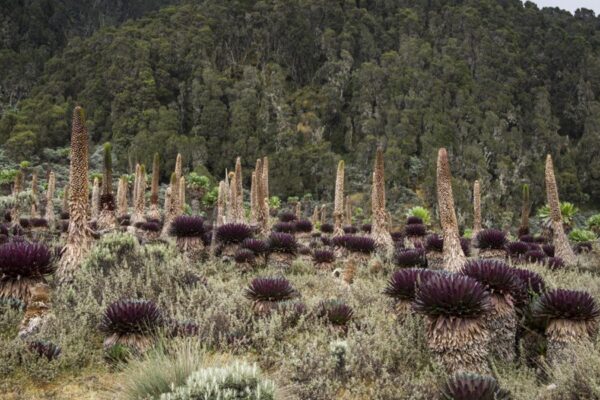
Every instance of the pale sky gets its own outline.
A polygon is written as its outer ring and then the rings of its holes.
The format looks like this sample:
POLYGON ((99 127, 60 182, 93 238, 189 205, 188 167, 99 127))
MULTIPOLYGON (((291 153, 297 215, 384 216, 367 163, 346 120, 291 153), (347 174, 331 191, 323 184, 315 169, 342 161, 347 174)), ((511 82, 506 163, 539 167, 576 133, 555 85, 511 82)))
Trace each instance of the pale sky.
POLYGON ((600 12, 600 0, 531 0, 532 2, 537 4, 539 8, 548 7, 558 7, 562 9, 566 9, 572 13, 579 8, 585 8, 590 9, 594 11, 597 16, 600 12))

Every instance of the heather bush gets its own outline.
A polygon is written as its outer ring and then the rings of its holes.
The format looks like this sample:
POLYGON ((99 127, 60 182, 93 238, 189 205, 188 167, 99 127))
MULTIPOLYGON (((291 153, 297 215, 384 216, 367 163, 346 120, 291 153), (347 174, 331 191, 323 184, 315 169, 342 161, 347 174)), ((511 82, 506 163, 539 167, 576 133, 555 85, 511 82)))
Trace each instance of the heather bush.
POLYGON ((171 392, 174 387, 183 386, 192 373, 208 365, 209 361, 202 344, 194 340, 181 340, 170 343, 164 339, 157 348, 147 353, 141 358, 130 362, 123 371, 115 391, 115 395, 124 400, 135 400, 149 398, 157 398, 163 394, 171 392))
POLYGON ((236 362, 231 364, 220 367, 213 367, 200 369, 192 373, 188 378, 184 386, 176 388, 172 393, 163 394, 160 398, 162 400, 183 400, 206 399, 239 400, 273 400, 275 397, 275 385, 270 381, 263 378, 259 369, 256 365, 249 365, 245 363, 236 362))

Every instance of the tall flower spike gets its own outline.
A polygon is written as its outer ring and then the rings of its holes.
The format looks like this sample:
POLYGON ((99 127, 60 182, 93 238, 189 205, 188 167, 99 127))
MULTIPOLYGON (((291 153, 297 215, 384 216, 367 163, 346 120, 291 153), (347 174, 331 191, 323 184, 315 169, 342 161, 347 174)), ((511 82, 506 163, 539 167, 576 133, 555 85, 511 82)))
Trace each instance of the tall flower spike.
POLYGON ((547 201, 550 208, 550 212, 553 236, 553 243, 555 247, 555 255, 563 260, 568 265, 575 265, 577 261, 576 257, 569 243, 563 227, 558 191, 554 171, 552 158, 550 154, 548 154, 546 159, 545 174, 547 201))
POLYGON ((137 193, 139 185, 140 168, 141 168, 140 164, 136 164, 134 175, 134 180, 132 190, 132 201, 134 209, 137 197, 137 193))
POLYGON ((171 230, 171 226, 174 219, 179 215, 181 208, 179 200, 179 181, 177 177, 176 172, 173 172, 171 176, 169 192, 170 192, 170 199, 167 210, 165 210, 165 215, 163 227, 161 234, 162 237, 167 237, 171 230))
POLYGON ((13 195, 17 195, 22 191, 23 179, 23 173, 20 169, 15 175, 14 179, 13 188, 13 195))
POLYGON ((317 204, 314 208, 313 213, 310 220, 314 228, 316 225, 319 220, 319 214, 320 206, 317 204))
POLYGON ((335 237, 344 235, 343 227, 344 205, 344 172, 345 164, 343 160, 340 160, 338 164, 336 178, 335 186, 334 209, 334 229, 333 236, 335 237))
POLYGON ((159 220, 161 216, 158 204, 159 198, 159 188, 160 166, 160 157, 158 153, 155 153, 153 158, 152 177, 151 188, 150 205, 148 215, 149 219, 159 220))
POLYGON ((257 216, 257 210, 256 181, 256 170, 252 172, 251 177, 250 201, 250 224, 256 224, 257 216))
POLYGON ((264 192, 264 197, 268 200, 270 196, 269 191, 269 164, 268 157, 264 155, 262 162, 262 172, 264 192))
POLYGON ((102 185, 102 195, 112 195, 113 191, 112 186, 112 146, 109 142, 105 143, 103 148, 104 152, 104 167, 102 185))
POLYGON ((112 185, 112 145, 108 142, 104 144, 104 167, 102 183, 102 189, 100 199, 100 211, 98 219, 98 227, 100 230, 113 229, 116 227, 115 202, 112 185))
POLYGON ((524 183, 522 190, 522 200, 521 219, 519 231, 519 236, 524 235, 529 233, 529 218, 531 203, 530 205, 529 189, 529 185, 524 183))
POLYGON ((128 209, 128 201, 127 197, 128 191, 128 181, 126 176, 121 176, 117 192, 117 212, 119 217, 127 215, 128 209))
POLYGON ((31 206, 30 218, 37 218, 39 217, 38 208, 38 177, 36 172, 35 171, 32 175, 31 189, 32 195, 33 200, 31 206))
POLYGON ((235 182, 235 173, 230 171, 228 178, 229 185, 228 186, 226 209, 226 219, 230 222, 235 221, 236 212, 235 208, 236 202, 235 202, 237 186, 235 182))
POLYGON ((440 219, 443 231, 443 238, 444 244, 443 249, 444 263, 445 269, 455 272, 459 271, 463 266, 466 260, 465 256, 460 244, 460 239, 457 220, 454 207, 454 202, 451 183, 451 175, 448 158, 447 150, 441 147, 438 152, 437 167, 437 194, 440 219))
POLYGON ((218 191, 217 206, 217 210, 216 227, 220 226, 226 223, 225 218, 225 211, 227 191, 228 191, 226 181, 220 181, 219 184, 218 191))
POLYGON ((327 211, 326 206, 327 205, 323 204, 320 209, 320 221, 321 225, 326 224, 327 222, 327 211))
POLYGON ((145 212, 145 192, 146 188, 145 175, 145 169, 143 166, 139 166, 139 168, 136 168, 137 172, 136 186, 135 193, 136 197, 134 199, 134 211, 131 220, 132 225, 141 222, 145 220, 144 216, 145 212))
POLYGON ((91 217, 94 221, 98 218, 100 209, 100 183, 97 177, 93 180, 92 188, 91 207, 91 217))
POLYGON ((473 188, 473 204, 474 210, 473 233, 473 237, 476 237, 477 233, 482 230, 481 202, 480 184, 479 180, 475 180, 473 188))
POLYGON ((183 214, 185 210, 186 200, 186 186, 185 177, 182 176, 179 180, 179 194, 180 210, 180 214, 183 214))
POLYGON ((84 112, 82 108, 78 106, 74 108, 72 125, 69 188, 69 211, 70 217, 67 240, 56 274, 60 284, 69 283, 72 279, 74 272, 81 264, 91 248, 92 238, 87 219, 88 201, 88 162, 89 158, 88 133, 85 123, 84 112))
POLYGON ((386 211, 385 196, 385 185, 384 168, 383 149, 378 147, 375 160, 373 176, 372 197, 372 227, 371 234, 377 245, 388 257, 392 257, 394 250, 394 243, 388 229, 388 216, 386 211))
POLYGON ((46 204, 45 219, 47 220, 50 227, 53 227, 55 222, 56 217, 55 217, 53 200, 55 191, 55 187, 56 181, 54 172, 50 172, 48 178, 48 182, 46 194, 46 204))
POLYGON ((345 199, 345 210, 344 225, 347 226, 351 226, 352 224, 352 204, 350 198, 350 196, 346 196, 345 199))
POLYGON ((301 220, 302 218, 302 206, 301 201, 298 201, 295 206, 295 215, 297 220, 301 220))
POLYGON ((20 169, 16 174, 14 179, 13 192, 13 196, 15 200, 14 205, 11 211, 11 215, 12 219, 16 223, 18 223, 20 215, 20 211, 18 197, 19 193, 22 191, 23 179, 23 173, 20 169))
POLYGON ((182 176, 183 173, 182 168, 182 157, 180 153, 178 153, 176 158, 175 171, 177 182, 179 182, 179 180, 182 176))
POLYGON ((268 198, 266 194, 267 191, 268 179, 266 183, 265 178, 264 180, 265 174, 264 166, 263 162, 259 159, 256 166, 256 173, 257 177, 262 176, 264 179, 257 179, 257 194, 256 192, 257 200, 257 222, 259 226, 260 234, 265 237, 269 235, 270 228, 269 225, 269 215, 268 198))
POLYGON ((167 213, 170 208, 171 200, 171 188, 169 185, 165 191, 164 203, 163 208, 163 212, 165 216, 165 219, 167 213))
POLYGON ((232 187, 235 194, 232 194, 233 210, 233 215, 232 215, 234 222, 239 223, 245 223, 243 201, 243 186, 242 175, 241 158, 237 156, 235 166, 235 183, 232 187))
POLYGON ((70 193, 69 195, 70 189, 70 185, 67 183, 64 188, 63 193, 62 209, 61 212, 64 213, 68 214, 69 212, 69 203, 70 193))

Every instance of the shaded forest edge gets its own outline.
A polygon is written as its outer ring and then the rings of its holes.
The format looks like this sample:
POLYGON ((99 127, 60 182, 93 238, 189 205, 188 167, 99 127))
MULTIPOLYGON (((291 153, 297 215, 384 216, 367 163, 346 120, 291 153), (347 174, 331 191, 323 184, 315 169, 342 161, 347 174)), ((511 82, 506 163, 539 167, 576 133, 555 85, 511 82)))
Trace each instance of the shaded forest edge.
POLYGON ((170 171, 176 153, 182 153, 186 170, 219 179, 237 155, 250 167, 260 155, 269 154, 274 174, 271 192, 284 198, 311 193, 316 199, 331 200, 335 166, 340 157, 346 161, 349 193, 368 193, 373 156, 379 143, 385 147, 389 204, 434 205, 436 148, 448 147, 453 166, 457 208, 469 210, 472 182, 478 178, 482 187, 482 204, 496 225, 518 220, 522 184, 528 183, 535 208, 543 203, 543 157, 549 152, 555 160, 561 198, 583 206, 600 202, 600 157, 595 150, 600 139, 600 104, 595 97, 600 89, 600 19, 585 9, 573 15, 553 9, 539 10, 533 3, 516 1, 464 1, 449 5, 439 0, 417 5, 407 1, 334 2, 322 1, 221 2, 211 1, 173 6, 167 0, 116 12, 106 24, 84 20, 103 21, 104 9, 80 18, 68 2, 60 2, 72 27, 56 34, 55 40, 42 29, 37 37, 28 30, 25 39, 2 48, 0 62, 10 73, 2 77, 0 136, 7 159, 14 163, 27 160, 36 165, 47 162, 69 143, 69 112, 76 103, 85 106, 92 143, 113 142, 116 172, 130 172, 137 161, 149 166, 155 151, 161 153, 162 171, 170 171), (30 70, 37 72, 17 103, 10 99, 30 70), (43 42, 52 58, 37 54, 43 42), (35 50, 36 58, 28 59, 27 46, 35 50), (141 18, 145 13, 165 5, 169 6, 141 18), (95 28, 110 25, 88 36, 95 28), (120 24, 130 17, 138 19, 120 24))

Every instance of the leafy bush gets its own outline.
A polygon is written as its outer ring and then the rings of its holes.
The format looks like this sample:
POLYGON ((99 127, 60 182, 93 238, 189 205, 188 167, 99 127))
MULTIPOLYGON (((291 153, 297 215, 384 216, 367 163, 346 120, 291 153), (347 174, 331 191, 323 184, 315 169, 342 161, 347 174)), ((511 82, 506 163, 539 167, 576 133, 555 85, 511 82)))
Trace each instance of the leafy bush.
POLYGON ((416 217, 420 218, 423 222, 423 223, 427 225, 430 223, 431 217, 430 212, 426 209, 423 207, 419 206, 415 206, 408 210, 406 214, 407 217, 416 217))
MULTIPOLYGON (((560 202, 560 209, 563 222, 566 225, 571 226, 574 218, 579 211, 579 210, 573 203, 567 202, 560 202)), ((544 205, 537 210, 537 215, 542 221, 546 225, 550 225, 550 209, 548 205, 544 205)))
POLYGON ((442 390, 442 400, 507 400, 511 398, 506 391, 501 390, 495 379, 491 377, 472 374, 457 374, 450 378, 442 390))
POLYGON ((260 371, 255 364, 251 366, 245 363, 236 362, 232 364, 222 367, 214 367, 201 369, 192 373, 187 380, 185 386, 176 388, 172 393, 163 394, 160 400, 185 400, 204 399, 237 400, 273 400, 275 397, 275 386, 273 382, 262 378, 260 371))
POLYGON ((593 231, 589 230, 579 229, 573 229, 569 234, 568 236, 569 240, 579 243, 584 242, 589 242, 593 241, 597 239, 596 235, 593 231))
POLYGON ((479 317, 490 309, 489 295, 486 291, 484 286, 470 277, 458 275, 449 275, 437 274, 430 277, 427 281, 420 285, 416 293, 415 301, 413 306, 415 311, 429 316, 436 317, 440 315, 467 318, 479 317))
POLYGON ((121 398, 125 400, 156 399, 163 394, 168 393, 175 387, 183 386, 192 373, 204 367, 207 363, 205 351, 201 344, 196 340, 183 340, 170 343, 164 342, 160 346, 146 353, 141 359, 130 361, 123 371, 117 389, 121 398))
POLYGON ((586 227, 597 234, 600 234, 600 213, 598 213, 588 218, 587 222, 586 223, 586 227))

